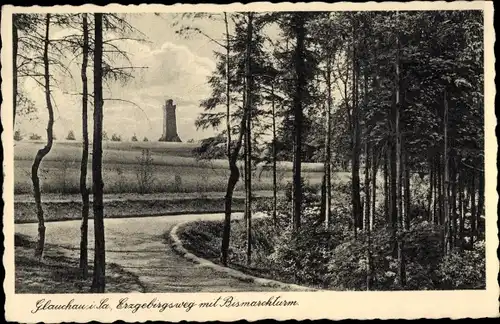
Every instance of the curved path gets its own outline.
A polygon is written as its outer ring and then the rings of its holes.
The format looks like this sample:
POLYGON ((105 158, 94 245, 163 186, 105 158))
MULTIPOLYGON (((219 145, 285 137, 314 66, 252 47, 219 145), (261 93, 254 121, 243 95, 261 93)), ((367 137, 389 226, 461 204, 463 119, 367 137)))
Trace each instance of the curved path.
MULTIPOLYGON (((223 219, 223 214, 206 214, 202 215, 187 215, 105 219, 106 253, 106 260, 120 265, 126 270, 137 275, 148 292, 220 292, 243 291, 275 291, 280 289, 269 287, 265 287, 233 278, 228 275, 189 261, 175 253, 166 238, 165 233, 169 233, 173 226, 181 222, 202 219, 206 220, 223 219)), ((78 258, 79 252, 80 221, 46 222, 46 239, 48 244, 56 244, 66 247, 68 255, 78 258)), ((15 232, 36 238, 37 232, 37 224, 32 223, 28 224, 15 224, 15 232)), ((93 221, 89 219, 89 263, 93 261, 93 221)), ((235 218, 242 214, 234 214, 235 218)))

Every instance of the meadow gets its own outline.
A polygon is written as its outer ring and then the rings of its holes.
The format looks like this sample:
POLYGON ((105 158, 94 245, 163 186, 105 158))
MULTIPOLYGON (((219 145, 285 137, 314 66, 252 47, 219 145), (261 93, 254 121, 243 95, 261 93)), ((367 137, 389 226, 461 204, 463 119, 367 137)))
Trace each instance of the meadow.
MULTIPOLYGON (((151 182, 148 186, 148 192, 155 193, 162 192, 171 193, 204 192, 224 192, 229 174, 227 160, 198 160, 192 153, 198 144, 190 143, 143 142, 117 142, 105 141, 103 145, 103 173, 105 185, 104 189, 105 193, 130 193, 141 192, 139 177, 144 168, 140 161, 143 150, 148 150, 151 154, 151 161, 147 167, 151 182)), ((81 152, 81 143, 76 141, 55 141, 52 150, 43 160, 40 169, 40 174, 42 193, 74 194, 79 192, 79 183, 81 152)), ((14 150, 15 179, 14 188, 15 194, 28 194, 32 192, 31 171, 31 166, 38 149, 45 144, 41 141, 24 141, 15 143, 14 150)), ((253 178, 252 189, 257 190, 272 190, 272 172, 269 166, 259 166, 253 172, 253 178)), ((319 186, 322 179, 323 164, 317 163, 303 163, 303 172, 305 180, 312 186, 319 186)), ((278 164, 278 186, 281 191, 292 178, 292 162, 280 162, 278 164)), ((91 187, 91 156, 89 156, 88 171, 88 186, 91 187)), ((239 181, 236 190, 243 190, 243 181, 239 181)))

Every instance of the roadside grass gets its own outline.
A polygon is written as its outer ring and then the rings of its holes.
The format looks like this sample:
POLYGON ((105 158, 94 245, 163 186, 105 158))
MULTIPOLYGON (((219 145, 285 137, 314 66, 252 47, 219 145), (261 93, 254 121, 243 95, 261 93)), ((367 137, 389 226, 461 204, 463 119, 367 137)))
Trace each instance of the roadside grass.
MULTIPOLYGON (((200 198, 178 199, 153 199, 149 200, 137 199, 138 200, 129 199, 122 201, 115 201, 105 202, 104 211, 106 218, 121 218, 130 217, 170 215, 177 214, 212 213, 220 213, 224 211, 224 197, 217 198, 200 198)), ((63 202, 42 202, 46 221, 76 220, 81 218, 81 201, 65 201, 63 202)), ((14 210, 14 219, 15 223, 24 223, 37 222, 36 211, 36 205, 32 202, 16 202, 14 210)), ((232 208, 233 212, 242 211, 244 208, 244 198, 234 198, 232 208)), ((271 198, 266 197, 254 197, 255 204, 262 204, 271 198)), ((92 202, 90 208, 92 211, 92 202)), ((92 212, 89 217, 92 218, 92 212)))
MULTIPOLYGON (((44 258, 40 261, 32 255, 35 247, 35 242, 24 236, 17 234, 15 236, 15 292, 21 294, 25 293, 34 294, 80 293, 89 293, 92 280, 91 276, 93 269, 91 262, 89 262, 89 278, 85 280, 81 279, 79 273, 79 259, 66 256, 62 247, 48 244, 44 258)), ((106 292, 113 293, 145 292, 143 286, 136 276, 126 271, 118 265, 111 263, 107 264, 106 292)))
MULTIPOLYGON (((229 267, 257 277, 280 281, 285 283, 296 284, 294 281, 276 272, 268 261, 268 257, 272 252, 266 242, 270 237, 260 239, 263 235, 268 236, 266 229, 272 220, 267 218, 253 220, 252 229, 253 244, 252 263, 249 267, 246 263, 246 229, 244 220, 236 219, 231 221, 231 228, 228 265, 229 267)), ((222 265, 220 259, 220 248, 222 241, 223 221, 196 221, 187 223, 180 227, 178 233, 180 239, 184 247, 193 254, 217 264, 222 265)), ((170 233, 165 233, 166 238, 170 233)))

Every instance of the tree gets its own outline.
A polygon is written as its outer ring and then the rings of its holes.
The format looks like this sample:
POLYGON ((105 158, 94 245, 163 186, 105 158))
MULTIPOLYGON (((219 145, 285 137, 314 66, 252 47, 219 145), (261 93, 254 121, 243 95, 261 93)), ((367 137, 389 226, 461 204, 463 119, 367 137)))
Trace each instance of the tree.
POLYGON ((360 185, 359 172, 360 138, 360 126, 358 100, 358 83, 359 69, 357 53, 357 40, 356 38, 358 30, 357 22, 357 18, 354 13, 353 18, 352 27, 352 71, 353 75, 352 80, 352 126, 353 133, 352 138, 352 170, 351 174, 352 180, 352 211, 354 234, 356 236, 358 228, 362 228, 363 224, 359 221, 362 214, 361 210, 360 185))
POLYGON ((95 236, 94 261, 94 269, 92 287, 92 291, 98 293, 104 293, 105 289, 105 256, 104 217, 103 190, 104 185, 102 175, 102 146, 103 132, 102 128, 103 122, 103 93, 102 82, 103 78, 102 73, 103 41, 103 13, 94 13, 95 22, 94 27, 95 36, 94 37, 94 67, 93 71, 94 79, 94 111, 93 115, 94 119, 92 163, 93 195, 94 231, 95 236))
POLYGON ((31 134, 29 139, 33 141, 36 141, 41 139, 43 138, 39 135, 35 133, 33 133, 31 134))
POLYGON ((20 130, 16 130, 14 133, 14 141, 21 141, 23 140, 23 136, 21 134, 20 130))
POLYGON ((35 257, 42 258, 43 256, 45 241, 45 228, 44 213, 41 201, 40 182, 38 175, 38 170, 43 158, 49 153, 52 147, 53 137, 53 132, 54 116, 52 104, 50 84, 50 72, 49 49, 50 41, 49 37, 51 18, 51 14, 45 14, 45 32, 43 56, 44 67, 45 95, 45 99, 49 117, 47 127, 47 142, 45 146, 38 151, 32 166, 32 177, 31 175, 34 191, 34 196, 37 210, 38 226, 38 239, 35 251, 35 257))
MULTIPOLYGON (((82 17, 83 38, 81 74, 82 84, 82 142, 83 140, 82 155, 80 169, 80 191, 82 198, 82 217, 81 230, 80 253, 80 263, 79 263, 81 274, 83 279, 86 279, 88 275, 88 221, 90 205, 89 198, 89 192, 87 188, 86 177, 87 179, 87 169, 89 150, 88 121, 88 85, 87 72, 89 53, 89 32, 87 14, 83 12, 82 17)), ((69 135, 71 134, 74 141, 74 135, 71 131, 69 135)))
POLYGON ((246 178, 245 184, 246 188, 246 208, 245 212, 246 216, 247 254, 247 264, 251 264, 251 255, 252 251, 251 246, 252 239, 251 235, 252 231, 251 227, 252 215, 251 216, 252 208, 251 201, 252 197, 251 182, 252 174, 251 170, 252 158, 251 160, 252 152, 252 122, 253 94, 252 55, 253 17, 253 13, 249 12, 247 16, 247 33, 245 56, 245 104, 246 122, 245 145, 245 151, 246 167, 245 174, 246 178))
POLYGON ((137 142, 138 140, 137 136, 134 134, 131 139, 132 142, 137 142))
POLYGON ((66 137, 66 140, 76 140, 74 133, 71 129, 66 137))
POLYGON ((144 137, 143 140, 143 142, 148 142, 149 141, 147 137, 144 137))
POLYGON ((112 133, 111 141, 120 142, 121 140, 121 136, 114 133, 113 135, 112 133))
POLYGON ((303 114, 303 98, 305 97, 306 77, 304 54, 305 50, 305 17, 302 12, 293 13, 291 18, 292 28, 296 38, 296 44, 294 56, 294 65, 296 78, 295 91, 293 98, 294 133, 293 168, 293 203, 292 226, 295 231, 300 227, 301 219, 302 190, 301 185, 302 176, 301 175, 301 162, 302 140, 303 114))

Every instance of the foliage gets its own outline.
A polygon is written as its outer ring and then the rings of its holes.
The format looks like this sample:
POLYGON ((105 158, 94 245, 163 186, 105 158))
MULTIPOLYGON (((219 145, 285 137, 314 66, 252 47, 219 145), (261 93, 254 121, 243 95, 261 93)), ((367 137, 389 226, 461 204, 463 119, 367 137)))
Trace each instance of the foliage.
POLYGON ((133 142, 137 142, 138 140, 137 136, 135 134, 131 137, 131 141, 133 142))
MULTIPOLYGON (((404 240, 403 251, 405 258, 407 277, 407 285, 404 289, 432 289, 439 283, 436 274, 436 270, 442 256, 441 229, 427 222, 423 222, 411 227, 403 236, 404 240)), ((366 254, 368 249, 366 237, 363 232, 358 238, 346 241, 338 246, 333 252, 333 256, 328 269, 334 274, 331 279, 331 286, 343 290, 357 290, 366 288, 367 262, 366 254)), ((386 227, 373 232, 371 240, 371 248, 373 260, 373 271, 374 283, 372 290, 389 290, 402 289, 397 281, 398 262, 394 255, 394 246, 392 241, 390 228, 386 227)))
POLYGON ((31 140, 40 140, 42 137, 39 135, 35 133, 32 133, 29 138, 31 140))
POLYGON ((113 135, 112 133, 111 141, 118 142, 122 141, 121 140, 121 136, 114 133, 113 135))
POLYGON ((21 141, 23 140, 23 136, 21 134, 20 130, 16 130, 14 133, 14 138, 13 136, 14 141, 21 141))
POLYGON ((76 140, 74 132, 71 129, 66 137, 66 140, 76 140))
POLYGON ((140 193, 143 194, 151 192, 153 185, 155 181, 154 174, 154 167, 153 163, 154 161, 152 157, 149 149, 143 149, 140 157, 137 157, 137 162, 138 160, 139 167, 136 171, 136 175, 138 183, 140 193))
POLYGON ((438 279, 441 283, 439 288, 446 289, 484 289, 486 281, 485 252, 485 241, 479 241, 474 243, 474 249, 461 251, 456 249, 448 255, 444 257, 442 263, 440 263, 437 272, 438 279))
POLYGON ((149 141, 147 137, 144 137, 143 140, 143 142, 148 142, 149 141))
POLYGON ((304 212, 303 216, 304 224, 303 222, 297 232, 292 232, 289 226, 282 232, 275 241, 280 242, 275 246, 275 250, 269 257, 275 271, 279 273, 290 281, 302 284, 322 287, 324 288, 328 286, 330 282, 330 272, 328 265, 332 257, 332 252, 340 242, 339 238, 340 236, 336 230, 326 230, 321 222, 318 222, 319 216, 319 210, 309 210, 304 212))

